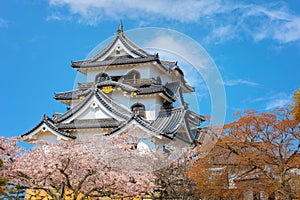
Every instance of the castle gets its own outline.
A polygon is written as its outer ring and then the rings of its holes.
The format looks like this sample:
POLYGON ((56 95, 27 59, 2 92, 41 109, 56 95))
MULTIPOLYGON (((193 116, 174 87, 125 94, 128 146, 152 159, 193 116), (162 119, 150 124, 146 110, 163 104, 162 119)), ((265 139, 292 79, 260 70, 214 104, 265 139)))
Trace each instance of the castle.
POLYGON ((71 107, 64 114, 54 113, 52 117, 44 115, 39 123, 32 129, 21 136, 27 141, 44 140, 51 142, 56 142, 62 140, 73 140, 81 138, 100 134, 113 135, 134 131, 136 133, 142 133, 149 138, 156 144, 163 144, 174 141, 184 144, 192 144, 198 139, 200 132, 199 126, 206 118, 190 110, 187 103, 185 102, 183 94, 194 92, 194 88, 189 85, 184 78, 184 74, 176 62, 161 60, 158 54, 150 54, 143 50, 128 38, 123 31, 122 23, 121 22, 111 43, 91 58, 83 60, 71 62, 71 66, 78 71, 86 76, 86 83, 78 83, 78 88, 72 91, 55 93, 54 99, 71 107))

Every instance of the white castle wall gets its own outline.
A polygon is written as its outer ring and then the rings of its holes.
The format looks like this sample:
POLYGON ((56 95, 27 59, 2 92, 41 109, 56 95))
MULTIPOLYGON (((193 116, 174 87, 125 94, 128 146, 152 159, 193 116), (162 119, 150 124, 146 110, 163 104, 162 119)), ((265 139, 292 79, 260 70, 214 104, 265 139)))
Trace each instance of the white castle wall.
POLYGON ((131 106, 136 103, 141 103, 145 106, 146 112, 146 118, 149 120, 153 120, 156 118, 162 104, 162 98, 158 95, 157 94, 141 96, 131 97, 130 94, 125 96, 123 94, 121 91, 116 91, 112 93, 111 96, 116 102, 126 106, 129 110, 131 106))
POLYGON ((130 71, 134 69, 141 73, 140 74, 142 79, 147 78, 155 78, 155 79, 159 76, 160 76, 163 84, 174 81, 174 75, 167 74, 167 73, 160 70, 158 66, 155 66, 158 64, 147 63, 134 66, 130 65, 126 66, 117 66, 101 67, 101 69, 92 69, 88 70, 87 77, 87 82, 94 82, 96 77, 99 73, 104 72, 108 74, 110 76, 123 76, 127 74, 130 71))
POLYGON ((46 132, 42 132, 42 134, 39 134, 35 135, 35 138, 33 138, 39 141, 46 141, 50 143, 57 143, 59 141, 56 135, 55 135, 49 131, 44 131, 46 132))

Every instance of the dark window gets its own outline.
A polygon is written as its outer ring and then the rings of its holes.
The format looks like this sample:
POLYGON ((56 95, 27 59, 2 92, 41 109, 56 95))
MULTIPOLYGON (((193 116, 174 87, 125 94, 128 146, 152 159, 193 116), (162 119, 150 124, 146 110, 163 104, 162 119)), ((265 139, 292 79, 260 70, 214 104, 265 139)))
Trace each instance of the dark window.
POLYGON ((136 70, 132 70, 128 72, 124 77, 125 80, 133 80, 140 79, 140 73, 136 70))
POLYGON ((131 106, 131 111, 135 114, 136 114, 145 118, 145 106, 143 104, 139 103, 136 103, 131 106))
POLYGON ((96 83, 106 81, 110 79, 110 78, 107 73, 101 73, 96 76, 95 81, 96 83))

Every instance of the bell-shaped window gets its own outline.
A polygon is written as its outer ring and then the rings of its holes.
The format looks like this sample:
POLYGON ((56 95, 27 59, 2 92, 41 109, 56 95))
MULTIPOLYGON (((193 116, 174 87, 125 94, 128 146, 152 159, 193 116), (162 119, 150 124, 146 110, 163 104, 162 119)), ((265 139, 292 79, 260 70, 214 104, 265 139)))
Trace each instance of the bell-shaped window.
POLYGON ((136 70, 132 70, 128 72, 124 77, 125 80, 135 80, 140 79, 140 73, 136 70))
POLYGON ((141 116, 145 118, 145 106, 143 104, 139 103, 136 103, 131 106, 131 111, 135 114, 141 116))
POLYGON ((95 78, 95 82, 97 83, 106 81, 110 79, 110 78, 107 73, 102 73, 98 74, 95 78))

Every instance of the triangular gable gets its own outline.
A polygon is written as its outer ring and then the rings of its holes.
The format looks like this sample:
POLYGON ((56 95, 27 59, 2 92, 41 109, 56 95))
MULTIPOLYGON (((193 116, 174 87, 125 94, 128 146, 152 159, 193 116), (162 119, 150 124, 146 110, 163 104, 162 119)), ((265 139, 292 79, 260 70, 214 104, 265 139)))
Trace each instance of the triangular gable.
POLYGON ((97 59, 93 59, 93 62, 99 61, 103 61, 109 58, 117 58, 119 56, 128 56, 130 58, 137 58, 141 56, 139 55, 138 55, 129 50, 120 39, 121 38, 118 38, 106 53, 100 57, 97 57, 97 59))
POLYGON ((62 131, 59 131, 55 125, 53 124, 52 120, 45 115, 44 114, 43 118, 40 123, 36 125, 33 129, 22 135, 23 139, 24 137, 26 141, 34 140, 38 139, 38 136, 41 135, 51 134, 56 137, 56 140, 66 140, 75 139, 76 137, 62 131))
POLYGON ((108 135, 116 135, 125 132, 129 132, 132 130, 140 129, 140 130, 144 131, 144 133, 148 134, 157 138, 162 139, 164 135, 163 134, 163 133, 151 126, 147 121, 136 115, 135 114, 132 118, 123 123, 123 124, 114 130, 107 134, 108 135))
POLYGON ((121 56, 128 55, 133 58, 137 58, 142 57, 142 58, 147 57, 150 55, 139 47, 127 37, 123 31, 123 27, 121 23, 116 33, 115 32, 115 37, 111 43, 91 59, 91 62, 99 61, 103 61, 112 56, 121 56))
POLYGON ((128 119, 131 117, 131 113, 129 110, 115 102, 100 91, 96 90, 94 90, 83 100, 64 114, 58 117, 56 121, 59 123, 69 123, 75 119, 95 119, 93 118, 102 119, 112 118, 119 121, 123 121, 128 119))

